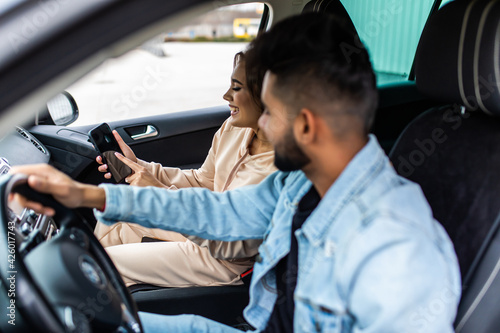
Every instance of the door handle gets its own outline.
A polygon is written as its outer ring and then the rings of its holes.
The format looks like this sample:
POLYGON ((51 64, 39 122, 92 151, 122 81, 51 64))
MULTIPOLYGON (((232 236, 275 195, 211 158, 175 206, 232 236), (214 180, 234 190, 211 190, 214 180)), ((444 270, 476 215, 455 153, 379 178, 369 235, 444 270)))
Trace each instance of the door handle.
POLYGON ((152 125, 147 125, 145 130, 144 132, 132 135, 131 134, 131 138, 134 140, 137 140, 146 138, 153 137, 158 135, 158 130, 152 125))

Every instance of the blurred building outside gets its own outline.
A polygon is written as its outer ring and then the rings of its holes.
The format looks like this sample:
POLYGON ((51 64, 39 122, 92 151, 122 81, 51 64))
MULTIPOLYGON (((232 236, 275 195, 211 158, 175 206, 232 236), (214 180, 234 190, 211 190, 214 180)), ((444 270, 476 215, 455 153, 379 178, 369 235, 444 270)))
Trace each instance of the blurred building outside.
POLYGON ((183 27, 177 30, 167 32, 164 37, 164 41, 178 41, 201 40, 201 41, 212 40, 230 41, 232 39, 247 39, 256 37, 264 7, 263 3, 253 3, 251 4, 230 6, 209 12, 188 23, 183 27))
POLYGON ((178 30, 166 32, 149 41, 138 48, 116 58, 109 59, 67 89, 75 98, 80 110, 80 117, 72 126, 76 126, 134 118, 227 104, 222 97, 229 87, 234 55, 239 51, 243 51, 248 43, 256 34, 258 26, 255 22, 259 22, 264 8, 263 4, 247 4, 230 6, 212 11, 190 22, 178 30))

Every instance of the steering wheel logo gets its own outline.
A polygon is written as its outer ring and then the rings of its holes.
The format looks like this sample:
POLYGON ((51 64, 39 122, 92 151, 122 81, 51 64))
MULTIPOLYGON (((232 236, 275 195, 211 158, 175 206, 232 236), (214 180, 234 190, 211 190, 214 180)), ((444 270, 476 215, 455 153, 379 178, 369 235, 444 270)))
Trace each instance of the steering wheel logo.
POLYGON ((100 289, 104 289, 107 283, 106 277, 101 269, 97 264, 94 259, 87 255, 82 255, 79 259, 79 266, 85 277, 95 286, 100 289))

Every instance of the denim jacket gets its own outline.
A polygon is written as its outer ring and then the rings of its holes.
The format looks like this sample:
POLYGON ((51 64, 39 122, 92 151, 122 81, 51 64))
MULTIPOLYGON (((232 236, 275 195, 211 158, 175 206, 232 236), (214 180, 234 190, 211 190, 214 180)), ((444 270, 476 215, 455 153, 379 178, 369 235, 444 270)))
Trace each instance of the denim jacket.
MULTIPOLYGON (((451 333, 460 295, 460 274, 453 246, 444 229, 435 220, 419 186, 397 175, 374 136, 370 136, 369 142, 354 158, 330 188, 312 213, 296 233, 299 251, 297 284, 295 294, 294 332, 339 332, 451 333)), ((302 172, 276 172, 257 185, 252 185, 222 193, 215 193, 202 189, 184 189, 177 191, 167 191, 163 189, 103 185, 106 192, 106 208, 104 212, 96 212, 97 218, 105 223, 124 220, 212 239, 231 241, 247 238, 263 238, 250 286, 250 302, 244 312, 246 320, 260 331, 264 329, 277 299, 276 278, 275 266, 289 251, 292 218, 299 202, 312 185, 302 172)))

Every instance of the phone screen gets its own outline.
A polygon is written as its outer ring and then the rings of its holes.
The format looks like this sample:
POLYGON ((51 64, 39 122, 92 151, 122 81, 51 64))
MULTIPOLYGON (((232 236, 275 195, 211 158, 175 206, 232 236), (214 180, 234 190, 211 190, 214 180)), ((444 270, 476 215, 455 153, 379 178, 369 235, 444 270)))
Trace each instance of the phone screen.
POLYGON ((132 171, 129 167, 119 160, 114 154, 114 152, 119 152, 123 154, 108 124, 104 123, 89 131, 89 137, 95 148, 99 153, 103 160, 103 163, 107 164, 110 172, 117 183, 122 183, 124 180, 132 171))

